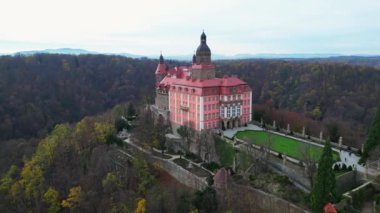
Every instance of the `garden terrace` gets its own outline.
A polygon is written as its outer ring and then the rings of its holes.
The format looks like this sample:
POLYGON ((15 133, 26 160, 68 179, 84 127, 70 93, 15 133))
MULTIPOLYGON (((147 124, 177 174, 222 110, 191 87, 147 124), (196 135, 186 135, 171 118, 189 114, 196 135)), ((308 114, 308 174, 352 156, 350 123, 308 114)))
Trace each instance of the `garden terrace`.
MULTIPOLYGON (((267 146, 272 150, 300 160, 305 159, 305 149, 309 149, 310 156, 313 160, 318 161, 322 153, 323 148, 319 146, 314 145, 305 143, 294 139, 282 136, 268 132, 262 131, 244 130, 246 131, 240 131, 236 133, 235 137, 250 143, 260 146, 267 146)), ((337 152, 333 152, 333 156, 334 160, 339 160, 339 156, 337 152)))

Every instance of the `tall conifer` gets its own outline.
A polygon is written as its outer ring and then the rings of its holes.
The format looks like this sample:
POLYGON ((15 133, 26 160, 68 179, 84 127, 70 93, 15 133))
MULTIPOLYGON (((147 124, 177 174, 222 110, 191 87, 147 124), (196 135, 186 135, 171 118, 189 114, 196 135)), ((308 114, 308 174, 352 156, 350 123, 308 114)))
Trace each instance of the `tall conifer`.
POLYGON ((319 161, 318 168, 311 194, 311 204, 314 212, 322 212, 323 207, 325 204, 333 201, 335 196, 335 175, 332 168, 333 160, 333 155, 330 142, 331 141, 327 140, 320 159, 319 161))

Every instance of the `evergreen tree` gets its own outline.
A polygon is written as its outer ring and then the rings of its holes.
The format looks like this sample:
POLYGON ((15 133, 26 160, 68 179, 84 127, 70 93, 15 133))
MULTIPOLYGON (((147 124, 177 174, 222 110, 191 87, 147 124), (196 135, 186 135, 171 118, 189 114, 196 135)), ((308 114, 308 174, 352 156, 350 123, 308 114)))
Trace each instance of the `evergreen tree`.
POLYGON ((131 103, 129 103, 127 110, 127 117, 129 120, 133 120, 136 115, 136 111, 133 104, 131 103))
POLYGON ((319 161, 317 173, 314 182, 311 194, 311 205, 315 213, 316 212, 322 212, 323 207, 326 203, 334 201, 335 191, 335 175, 332 168, 333 162, 333 156, 330 142, 331 141, 327 140, 320 159, 319 161))
POLYGON ((359 162, 360 163, 364 164, 366 160, 367 160, 369 156, 369 152, 374 149, 375 149, 376 145, 377 147, 380 143, 380 105, 377 109, 376 113, 369 130, 368 138, 364 146, 364 150, 363 151, 362 156, 359 162))

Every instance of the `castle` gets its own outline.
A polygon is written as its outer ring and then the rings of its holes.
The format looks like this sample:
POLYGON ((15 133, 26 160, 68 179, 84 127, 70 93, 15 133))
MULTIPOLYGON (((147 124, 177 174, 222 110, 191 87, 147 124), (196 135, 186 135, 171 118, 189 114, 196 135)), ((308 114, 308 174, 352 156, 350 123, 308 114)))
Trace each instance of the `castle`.
POLYGON ((159 113, 169 118, 172 125, 177 127, 183 125, 198 131, 217 128, 226 129, 242 126, 250 122, 252 118, 252 90, 246 83, 235 76, 218 78, 215 77, 215 67, 212 63, 211 58, 211 51, 206 42, 206 36, 203 31, 200 38, 200 43, 193 58, 191 66, 178 66, 170 69, 166 64, 161 53, 159 63, 155 72, 156 78, 156 90, 155 107, 159 113))

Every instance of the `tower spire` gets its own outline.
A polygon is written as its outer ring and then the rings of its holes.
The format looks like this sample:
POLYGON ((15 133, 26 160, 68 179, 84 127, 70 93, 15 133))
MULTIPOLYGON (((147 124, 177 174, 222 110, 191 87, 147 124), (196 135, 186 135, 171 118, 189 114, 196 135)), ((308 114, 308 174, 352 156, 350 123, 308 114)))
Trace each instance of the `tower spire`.
POLYGON ((162 64, 164 63, 164 59, 162 55, 162 51, 160 51, 159 63, 162 64))
POLYGON ((201 35, 201 44, 206 44, 206 33, 205 35, 204 30, 201 35))

